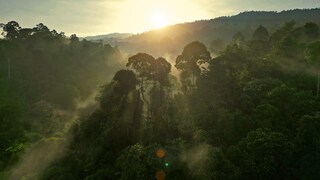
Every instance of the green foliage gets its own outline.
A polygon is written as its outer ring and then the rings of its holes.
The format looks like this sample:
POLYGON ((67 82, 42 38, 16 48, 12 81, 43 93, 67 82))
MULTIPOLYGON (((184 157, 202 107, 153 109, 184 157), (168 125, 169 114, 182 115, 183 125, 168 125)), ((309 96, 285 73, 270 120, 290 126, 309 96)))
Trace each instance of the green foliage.
POLYGON ((3 29, 2 36, 3 34, 6 39, 13 40, 19 38, 19 31, 21 28, 19 24, 15 21, 11 21, 6 24, 1 24, 0 28, 1 26, 3 29))
MULTIPOLYGON (((129 57, 127 65, 133 70, 118 70, 110 81, 103 85, 97 98, 97 104, 89 115, 80 117, 69 129, 70 141, 64 156, 52 162, 39 179, 152 179, 164 177, 168 179, 317 179, 320 175, 320 134, 319 101, 314 90, 319 52, 318 25, 311 23, 296 27, 294 22, 289 22, 271 34, 262 25, 252 34, 253 39, 245 41, 241 33, 236 34, 233 41, 216 57, 212 59, 205 45, 197 41, 187 44, 180 55, 176 58, 176 68, 180 70, 181 92, 179 83, 170 75, 171 64, 163 57, 156 58, 144 52, 129 57)), ((6 39, 0 41, 0 132, 0 158, 1 178, 10 176, 9 168, 17 162, 22 152, 30 148, 30 143, 37 141, 48 149, 55 149, 58 153, 62 153, 58 147, 67 141, 63 136, 65 116, 61 112, 73 112, 76 102, 89 96, 93 87, 106 80, 108 64, 120 58, 119 51, 109 45, 97 44, 84 40, 80 41, 76 35, 67 38, 41 24, 31 29, 20 28, 17 23, 11 22, 2 26, 6 39), (8 73, 9 57, 11 61, 12 75, 8 73)), ((26 179, 36 177, 37 172, 21 175, 26 179)))
MULTIPOLYGON (((120 66, 121 55, 117 49, 107 45, 103 45, 82 40, 77 39, 76 35, 72 35, 70 39, 64 36, 64 33, 58 33, 41 23, 32 28, 22 28, 16 21, 12 21, 5 24, 1 24, 4 38, 0 40, 0 134, 0 168, 1 176, 9 176, 13 172, 10 168, 16 167, 18 163, 22 162, 27 160, 21 158, 23 154, 28 153, 33 144, 45 137, 55 136, 60 133, 65 132, 67 124, 72 120, 79 101, 89 98, 95 90, 98 85, 110 79, 112 74, 118 66, 120 66)), ((34 177, 33 173, 30 175, 23 175, 27 179, 31 179, 34 177)), ((67 179, 61 174, 61 178, 67 179)), ((47 166, 44 161, 43 167, 47 166)), ((41 159, 40 154, 38 159, 41 159)))
POLYGON ((308 37, 308 38, 312 39, 316 39, 319 38, 319 28, 317 24, 309 22, 310 23, 306 23, 304 27, 305 28, 305 32, 308 37))
POLYGON ((306 57, 309 62, 311 63, 318 64, 320 60, 320 41, 316 41, 316 42, 311 43, 308 45, 305 54, 306 52, 306 57))
POLYGON ((194 86, 195 84, 195 78, 199 76, 200 76, 201 72, 202 72, 201 67, 201 65, 208 62, 211 58, 210 53, 207 49, 205 45, 198 41, 194 41, 184 47, 182 54, 177 57, 175 67, 183 72, 183 76, 180 77, 182 82, 184 86, 194 86), (188 79, 190 79, 191 77, 191 84, 188 83, 188 79))
POLYGON ((293 149, 293 143, 288 140, 286 136, 281 133, 269 131, 269 130, 258 129, 247 134, 249 135, 239 143, 238 147, 243 157, 242 162, 244 163, 240 167, 242 174, 242 178, 247 179, 247 178, 260 179, 280 179, 287 178, 291 176, 290 168, 293 149))
POLYGON ((86 180, 101 180, 110 179, 113 177, 110 177, 110 171, 109 171, 105 169, 100 169, 98 170, 97 170, 95 174, 91 175, 86 177, 86 180))
POLYGON ((218 38, 219 39, 215 39, 211 42, 209 48, 210 46, 210 51, 216 53, 216 54, 223 50, 224 46, 225 48, 224 41, 222 39, 218 38))
POLYGON ((118 166, 120 166, 121 172, 121 179, 127 180, 128 179, 141 179, 141 180, 153 178, 151 174, 151 178, 148 172, 152 169, 149 169, 146 162, 148 161, 147 153, 145 147, 142 146, 138 144, 135 145, 130 147, 123 152, 122 156, 119 157, 118 162, 118 166))
POLYGON ((310 116, 310 115, 302 117, 299 122, 299 126, 297 129, 297 134, 296 138, 298 150, 298 156, 301 156, 300 157, 297 162, 298 170, 299 168, 299 173, 297 173, 298 176, 302 178, 312 179, 316 179, 319 175, 319 171, 320 167, 319 165, 320 151, 319 152, 320 143, 319 139, 320 135, 318 129, 320 126, 320 121, 319 114, 315 114, 317 115, 310 116))
POLYGON ((138 84, 138 81, 135 74, 132 71, 128 70, 121 70, 117 72, 114 77, 113 80, 117 82, 117 84, 115 88, 115 91, 117 91, 121 93, 125 94, 135 89, 137 84, 138 84))
POLYGON ((295 21, 291 21, 286 23, 284 23, 286 24, 282 27, 278 29, 272 34, 270 38, 270 42, 275 45, 280 41, 291 31, 292 31, 296 23, 295 21))
POLYGON ((265 27, 260 25, 255 31, 253 35, 253 40, 262 41, 268 41, 269 39, 269 33, 265 27))
POLYGON ((127 67, 131 67, 133 69, 137 72, 139 77, 142 78, 142 81, 147 80, 155 81, 159 83, 161 85, 168 85, 168 74, 170 73, 171 69, 171 64, 164 58, 160 57, 156 59, 150 55, 145 53, 138 53, 128 59, 128 63, 126 65, 127 67))
POLYGON ((127 67, 131 67, 132 69, 136 70, 139 75, 139 76, 144 77, 147 79, 151 79, 154 72, 153 65, 153 64, 155 60, 151 55, 144 53, 139 53, 133 56, 128 59, 128 63, 126 65, 127 67))
POLYGON ((237 32, 237 33, 233 35, 232 39, 231 44, 234 44, 238 46, 238 47, 242 47, 243 46, 245 42, 245 38, 241 32, 237 32))

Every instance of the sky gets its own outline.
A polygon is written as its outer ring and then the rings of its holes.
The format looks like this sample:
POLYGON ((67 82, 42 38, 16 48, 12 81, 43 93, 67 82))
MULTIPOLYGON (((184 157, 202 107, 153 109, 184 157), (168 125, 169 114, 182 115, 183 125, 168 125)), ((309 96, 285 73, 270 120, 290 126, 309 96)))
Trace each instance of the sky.
POLYGON ((204 19, 210 19, 221 16, 235 15, 241 12, 253 10, 278 11, 300 8, 315 8, 320 7, 320 0, 0 0, 0 23, 6 23, 12 20, 17 21, 21 27, 34 27, 36 24, 43 23, 51 29, 64 32, 68 35, 72 34, 76 34, 81 37, 92 35, 105 34, 116 32, 125 33, 139 33, 166 25, 187 22, 204 19))

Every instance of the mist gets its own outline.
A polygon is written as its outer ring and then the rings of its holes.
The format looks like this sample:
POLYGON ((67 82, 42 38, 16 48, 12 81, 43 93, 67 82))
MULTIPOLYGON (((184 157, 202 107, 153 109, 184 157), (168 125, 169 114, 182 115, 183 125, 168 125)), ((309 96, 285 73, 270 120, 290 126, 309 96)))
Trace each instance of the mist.
POLYGON ((250 11, 231 16, 173 25, 139 34, 114 34, 80 39, 75 33, 69 37, 40 23, 33 27, 22 27, 16 20, 1 24, 4 38, 0 40, 0 179, 72 179, 229 179, 316 179, 319 175, 319 131, 320 125, 319 108, 319 79, 320 9, 297 9, 279 12, 266 12, 250 11))
POLYGON ((98 93, 94 93, 86 99, 82 101, 78 100, 76 103, 76 108, 72 111, 54 110, 54 113, 62 114, 63 124, 64 129, 53 129, 52 134, 44 138, 39 141, 34 143, 21 155, 21 159, 9 170, 10 174, 8 178, 9 180, 22 179, 40 179, 40 178, 48 167, 56 161, 64 157, 68 150, 70 142, 74 136, 70 133, 70 129, 74 124, 78 123, 80 116, 86 116, 91 113, 96 106, 95 98, 98 93))

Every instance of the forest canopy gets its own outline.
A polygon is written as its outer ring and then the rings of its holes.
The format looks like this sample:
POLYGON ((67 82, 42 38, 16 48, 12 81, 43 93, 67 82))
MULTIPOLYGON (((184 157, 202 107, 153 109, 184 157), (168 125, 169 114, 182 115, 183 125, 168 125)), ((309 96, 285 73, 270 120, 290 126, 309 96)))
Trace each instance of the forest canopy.
POLYGON ((0 178, 17 179, 123 179, 298 179, 317 179, 320 175, 320 150, 319 79, 320 37, 319 26, 312 22, 298 26, 294 21, 288 22, 271 33, 263 24, 256 27, 249 39, 238 33, 231 37, 232 41, 216 56, 212 56, 206 45, 199 41, 192 41, 186 44, 175 59, 175 63, 171 65, 164 55, 159 57, 143 52, 130 55, 123 64, 121 52, 115 47, 105 44, 81 40, 75 35, 68 37, 41 24, 33 28, 21 28, 17 22, 13 21, 6 24, 2 24, 4 39, 0 40, 0 72, 1 76, 0 101, 0 178), (58 151, 47 156, 37 154, 47 161, 44 167, 32 165, 33 171, 27 171, 21 160, 29 159, 23 153, 44 147, 58 151), (93 94, 97 86, 102 84, 93 105, 80 110, 78 102, 86 100, 93 94), (175 66, 179 72, 179 77, 170 74, 175 66))

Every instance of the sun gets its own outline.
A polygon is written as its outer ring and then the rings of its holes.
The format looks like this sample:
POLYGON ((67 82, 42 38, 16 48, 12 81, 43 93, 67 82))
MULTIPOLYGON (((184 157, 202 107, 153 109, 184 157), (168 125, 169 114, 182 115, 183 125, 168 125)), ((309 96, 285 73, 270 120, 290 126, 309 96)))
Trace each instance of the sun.
POLYGON ((168 25, 168 19, 166 13, 162 11, 158 11, 154 12, 153 16, 152 14, 151 20, 153 28, 160 28, 165 26, 168 25))

